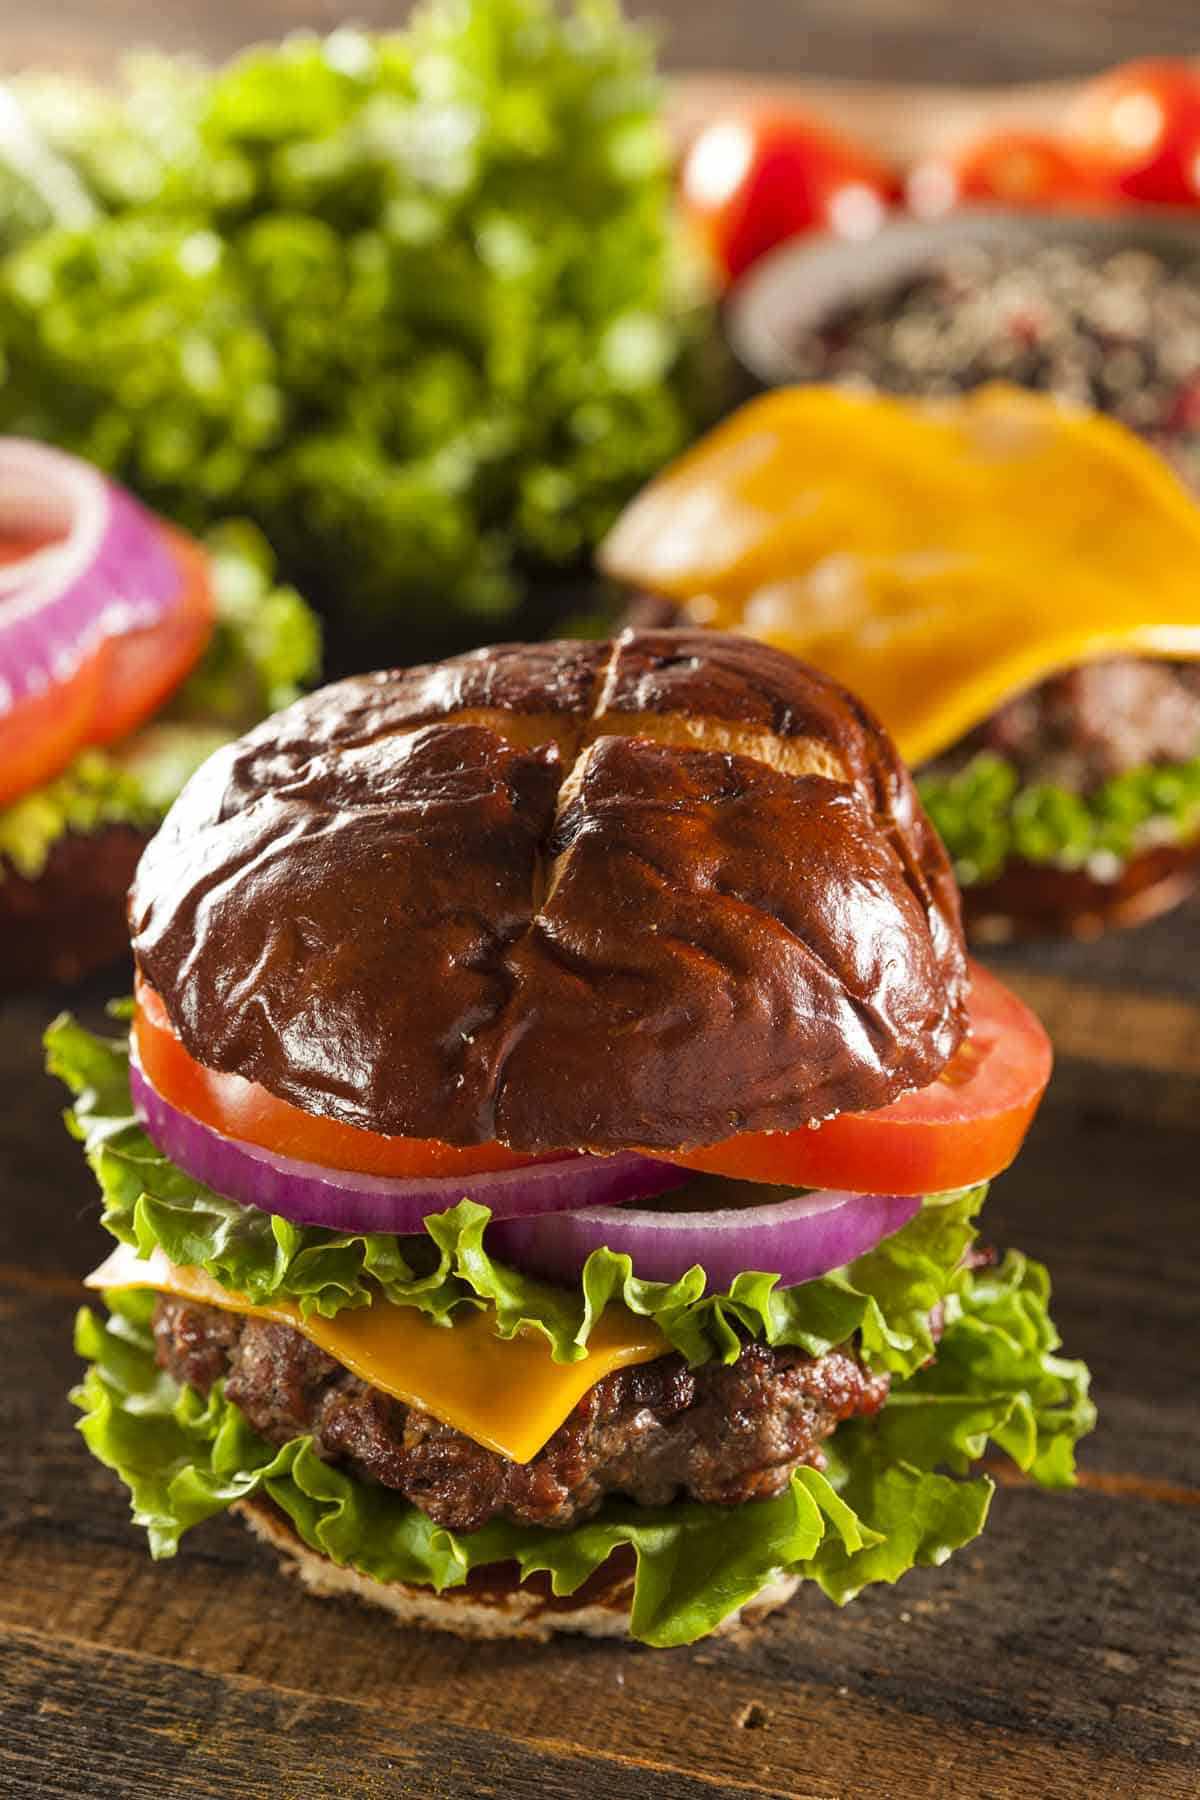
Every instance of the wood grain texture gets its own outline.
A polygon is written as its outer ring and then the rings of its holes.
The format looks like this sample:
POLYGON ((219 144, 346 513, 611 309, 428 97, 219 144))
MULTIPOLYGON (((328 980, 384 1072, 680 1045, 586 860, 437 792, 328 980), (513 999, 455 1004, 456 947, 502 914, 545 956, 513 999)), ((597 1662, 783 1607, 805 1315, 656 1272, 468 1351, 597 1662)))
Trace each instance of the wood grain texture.
MULTIPOLYGON (((735 6, 712 0, 627 0, 628 10, 660 30, 667 66, 700 70, 742 69, 766 75, 838 77, 874 82, 1013 83, 1076 75, 1147 51, 1183 55, 1200 50, 1200 29, 1186 0, 1018 0, 1001 8, 980 0, 744 0, 735 6)), ((7 60, 99 69, 130 45, 150 42, 213 56, 227 55, 249 42, 300 27, 328 30, 348 16, 367 25, 396 24, 410 11, 404 0, 302 0, 244 0, 238 7, 212 0, 58 0, 50 9, 26 0, 9 0, 0 17, 0 50, 7 60)))

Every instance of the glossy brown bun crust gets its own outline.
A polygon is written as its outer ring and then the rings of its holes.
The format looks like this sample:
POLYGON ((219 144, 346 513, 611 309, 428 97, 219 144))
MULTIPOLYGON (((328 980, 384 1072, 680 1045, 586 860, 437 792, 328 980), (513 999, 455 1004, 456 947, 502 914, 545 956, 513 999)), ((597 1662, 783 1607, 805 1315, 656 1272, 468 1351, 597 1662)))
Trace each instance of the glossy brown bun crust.
POLYGON ((135 953, 190 1053, 204 1065, 248 1077, 305 1110, 377 1132, 469 1145, 495 1139, 519 1151, 696 1147, 741 1131, 794 1129, 844 1110, 870 1110, 934 1079, 962 1039, 967 978, 957 892, 945 855, 883 728, 842 688, 781 652, 741 637, 687 630, 626 632, 613 641, 499 646, 426 667, 353 678, 311 695, 214 756, 187 788, 141 861, 129 902, 135 953))
POLYGON ((125 918, 125 896, 149 834, 129 825, 109 825, 87 833, 67 832, 52 845, 44 868, 35 878, 25 878, 9 865, 0 865, 0 993, 51 983, 70 983, 127 955, 128 939, 125 918))

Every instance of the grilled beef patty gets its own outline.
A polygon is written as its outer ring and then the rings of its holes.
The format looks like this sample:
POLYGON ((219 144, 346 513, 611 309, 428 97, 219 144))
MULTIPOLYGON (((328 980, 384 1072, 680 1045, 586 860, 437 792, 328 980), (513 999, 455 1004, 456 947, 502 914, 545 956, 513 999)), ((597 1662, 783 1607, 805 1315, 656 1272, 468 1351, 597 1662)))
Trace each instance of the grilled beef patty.
POLYGON ((692 1371, 677 1353, 612 1373, 595 1385, 531 1463, 516 1464, 435 1419, 367 1385, 290 1326, 163 1296, 157 1301, 154 1322, 158 1361, 174 1378, 205 1394, 216 1379, 262 1437, 275 1444, 310 1433, 317 1455, 397 1491, 442 1527, 470 1532, 499 1517, 525 1525, 565 1528, 591 1515, 609 1492, 658 1506, 681 1496, 727 1505, 776 1496, 798 1465, 824 1466, 820 1445, 842 1419, 876 1413, 888 1394, 888 1376, 873 1376, 844 1348, 813 1359, 800 1351, 748 1343, 733 1365, 711 1364, 692 1371))

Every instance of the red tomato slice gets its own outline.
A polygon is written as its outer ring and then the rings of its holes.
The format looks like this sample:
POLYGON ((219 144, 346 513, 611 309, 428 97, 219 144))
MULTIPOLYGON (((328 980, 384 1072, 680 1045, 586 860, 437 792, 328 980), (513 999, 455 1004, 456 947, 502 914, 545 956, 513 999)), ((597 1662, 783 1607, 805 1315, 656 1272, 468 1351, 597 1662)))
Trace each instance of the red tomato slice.
POLYGON ((0 807, 6 806, 44 784, 62 771, 87 739, 87 733, 95 712, 104 677, 106 649, 83 665, 69 681, 53 685, 42 693, 22 700, 0 717, 0 807))
POLYGON ((169 1104, 225 1135, 287 1157, 345 1171, 396 1178, 465 1175, 524 1166, 553 1158, 517 1154, 496 1143, 463 1148, 435 1141, 386 1136, 306 1112, 240 1076, 213 1071, 194 1060, 177 1037, 160 995, 139 978, 133 1031, 142 1068, 152 1085, 169 1104))
POLYGON ((159 522, 178 567, 183 587, 180 601, 158 625, 111 639, 104 683, 96 705, 88 742, 105 745, 126 736, 157 712, 199 661, 212 634, 215 606, 207 556, 196 542, 159 522))
MULTIPOLYGON (((84 747, 116 742, 154 714, 177 688, 202 655, 213 629, 214 603, 205 554, 197 543, 163 525, 183 583, 181 601, 159 625, 106 640, 67 682, 53 684, 45 692, 20 701, 0 718, 0 807, 8 804, 55 778, 84 747)), ((7 555, 0 546, 0 564, 17 560, 20 548, 7 555)))
POLYGON ((745 1180, 800 1187, 847 1189, 859 1193, 928 1194, 973 1185, 997 1174, 1013 1161, 1050 1078, 1052 1049, 1042 1026, 1026 1005, 983 968, 973 963, 969 1008, 969 1038, 941 1075, 929 1086, 874 1112, 840 1115, 816 1128, 787 1133, 743 1134, 715 1146, 670 1157, 683 1166, 745 1180))
POLYGON ((774 109, 717 117, 698 134, 686 154, 681 175, 683 206, 725 277, 732 280, 779 243, 802 232, 821 228, 849 238, 865 237, 877 229, 899 188, 893 172, 866 150, 806 117, 774 109))
POLYGON ((1200 202, 1200 78, 1188 64, 1168 59, 1145 59, 1120 66, 1085 86, 1070 122, 1070 140, 1081 163, 1121 193, 1141 201, 1194 205, 1200 202))

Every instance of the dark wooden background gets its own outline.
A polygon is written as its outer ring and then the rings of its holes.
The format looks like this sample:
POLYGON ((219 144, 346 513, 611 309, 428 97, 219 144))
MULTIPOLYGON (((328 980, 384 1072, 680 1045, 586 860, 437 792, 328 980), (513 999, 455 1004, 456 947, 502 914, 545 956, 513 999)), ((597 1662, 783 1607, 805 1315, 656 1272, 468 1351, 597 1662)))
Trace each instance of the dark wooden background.
MULTIPOLYGON (((1048 1021, 1060 1054, 1055 1086, 1024 1156, 989 1201, 988 1239, 1019 1244, 1051 1263, 1068 1350, 1092 1362, 1101 1414, 1075 1495, 1045 1495, 1015 1481, 1000 1488, 987 1536, 941 1571, 923 1571, 840 1612, 809 1594, 754 1635, 665 1654, 565 1640, 547 1647, 479 1646, 397 1630, 382 1617, 305 1597, 275 1574, 268 1556, 227 1521, 200 1529, 174 1564, 151 1566, 115 1483, 84 1454, 63 1397, 76 1372, 69 1335, 80 1275, 103 1251, 89 1176, 57 1123, 61 1095, 38 1071, 37 1037, 56 1001, 41 994, 0 1005, 0 1183, 7 1227, 0 1269, 0 1793, 15 1800, 238 1800, 243 1797, 552 1800, 1099 1800, 1194 1800, 1200 1793, 1200 1664, 1197 1641, 1200 1528, 1200 1232, 1200 904, 1099 945, 1037 947, 999 960, 1048 1021)), ((1069 75, 1141 50, 1200 50, 1195 0, 946 0, 748 0, 718 6, 659 0, 671 66, 900 81, 984 83, 1069 75)), ((147 40, 216 54, 298 23, 333 25, 342 13, 337 0, 51 0, 0 4, 0 64, 108 69, 116 51, 147 40)), ((924 96, 867 98, 881 135, 899 140, 935 122, 924 96)), ((360 20, 396 20, 403 8, 359 0, 360 20)), ((947 118, 975 105, 947 92, 947 118)), ((105 983, 84 997, 96 1013, 105 983)))
MULTIPOLYGON (((671 67, 891 81, 990 82, 1032 81, 1087 72, 1124 58, 1147 53, 1193 54, 1200 50, 1200 19, 1191 0, 935 0, 627 0, 629 10, 662 26, 665 58, 671 67)), ((348 18, 370 25, 396 24, 410 9, 404 0, 152 0, 5 0, 0 9, 0 49, 9 57, 70 65, 101 64, 133 43, 154 42, 213 55, 225 55, 242 44, 303 25, 326 29, 348 18)))

